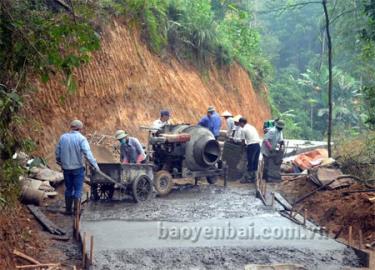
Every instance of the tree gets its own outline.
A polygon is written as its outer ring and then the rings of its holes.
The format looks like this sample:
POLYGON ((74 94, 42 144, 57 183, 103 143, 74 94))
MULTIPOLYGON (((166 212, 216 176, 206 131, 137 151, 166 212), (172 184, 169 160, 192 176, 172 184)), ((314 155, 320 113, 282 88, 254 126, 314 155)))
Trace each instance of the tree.
POLYGON ((323 0, 322 3, 324 11, 325 17, 325 24, 327 40, 328 54, 328 69, 329 73, 328 92, 328 109, 329 113, 328 120, 328 154, 330 158, 332 154, 331 144, 332 130, 332 108, 333 110, 332 101, 332 86, 333 82, 332 73, 332 43, 330 31, 330 24, 328 11, 327 6, 327 0, 323 0))

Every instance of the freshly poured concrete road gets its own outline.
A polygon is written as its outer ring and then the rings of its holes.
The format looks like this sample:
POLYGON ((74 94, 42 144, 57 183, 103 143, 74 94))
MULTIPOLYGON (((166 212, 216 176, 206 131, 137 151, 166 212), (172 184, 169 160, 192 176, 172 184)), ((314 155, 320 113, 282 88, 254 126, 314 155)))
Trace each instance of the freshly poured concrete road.
POLYGON ((304 265, 308 269, 340 269, 344 266, 356 266, 360 264, 354 252, 346 246, 297 225, 281 216, 275 211, 262 205, 260 201, 255 199, 254 192, 240 188, 223 188, 212 186, 186 186, 177 190, 165 198, 155 198, 148 202, 139 205, 125 202, 93 203, 86 209, 82 218, 81 232, 85 231, 95 236, 94 258, 95 264, 94 269, 243 269, 244 265, 250 263, 296 263, 304 265))

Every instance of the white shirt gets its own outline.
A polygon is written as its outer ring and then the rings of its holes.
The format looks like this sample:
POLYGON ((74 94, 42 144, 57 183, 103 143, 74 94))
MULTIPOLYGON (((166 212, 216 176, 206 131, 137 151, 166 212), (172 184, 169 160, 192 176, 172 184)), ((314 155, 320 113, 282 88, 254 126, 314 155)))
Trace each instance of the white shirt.
POLYGON ((261 141, 258 133, 255 127, 249 124, 246 124, 242 129, 242 135, 246 145, 255 144, 259 143, 261 141))
MULTIPOLYGON (((272 127, 265 135, 264 137, 264 141, 268 140, 271 144, 272 146, 272 150, 275 150, 277 146, 280 142, 284 140, 283 137, 283 132, 278 130, 276 127, 272 127)), ((269 150, 267 146, 265 146, 265 143, 263 142, 261 150, 262 154, 266 156, 269 156, 270 152, 270 148, 269 150)))
POLYGON ((227 133, 228 137, 230 137, 234 127, 234 122, 233 117, 229 117, 229 119, 228 117, 226 121, 227 125, 227 133))
POLYGON ((242 128, 239 126, 234 126, 232 130, 232 134, 231 135, 233 134, 233 136, 231 136, 234 142, 241 142, 243 139, 242 128))
POLYGON ((151 127, 154 129, 160 129, 164 127, 164 126, 168 124, 168 121, 164 122, 163 122, 159 119, 158 119, 154 121, 151 127))

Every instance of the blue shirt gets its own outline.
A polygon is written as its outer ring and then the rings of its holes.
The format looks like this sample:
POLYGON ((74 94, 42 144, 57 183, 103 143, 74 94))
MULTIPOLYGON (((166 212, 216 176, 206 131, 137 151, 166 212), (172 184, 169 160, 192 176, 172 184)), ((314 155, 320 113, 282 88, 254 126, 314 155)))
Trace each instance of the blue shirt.
POLYGON ((215 137, 218 137, 220 135, 221 123, 221 118, 215 111, 211 117, 212 125, 212 130, 211 130, 215 137))
POLYGON ((84 167, 83 156, 85 156, 90 163, 92 165, 98 169, 98 165, 90 149, 89 144, 87 140, 80 132, 76 131, 72 131, 67 133, 66 133, 61 136, 59 142, 56 147, 56 151, 55 151, 57 163, 61 165, 62 169, 67 170, 71 170, 80 168, 84 167))
POLYGON ((120 142, 120 162, 122 162, 126 160, 130 163, 136 163, 138 155, 142 155, 144 159, 146 157, 145 153, 141 144, 138 139, 133 137, 129 137, 127 142, 125 139, 120 142))
POLYGON ((215 112, 210 116, 212 117, 208 117, 207 115, 201 118, 201 119, 198 123, 198 125, 208 128, 213 134, 217 138, 220 134, 221 123, 221 119, 219 115, 215 112))
POLYGON ((198 125, 199 125, 208 129, 209 129, 211 120, 210 119, 207 115, 203 117, 202 117, 198 123, 198 125))

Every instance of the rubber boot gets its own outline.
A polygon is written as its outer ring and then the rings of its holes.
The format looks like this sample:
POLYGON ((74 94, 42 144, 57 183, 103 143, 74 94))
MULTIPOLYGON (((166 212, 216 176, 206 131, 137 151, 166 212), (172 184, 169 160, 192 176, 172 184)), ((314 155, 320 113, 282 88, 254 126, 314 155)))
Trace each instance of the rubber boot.
POLYGON ((249 182, 255 182, 256 178, 256 172, 255 171, 252 171, 249 173, 249 177, 248 178, 249 182))
POLYGON ((68 215, 72 215, 73 214, 72 210, 73 198, 71 197, 65 197, 65 210, 64 214, 68 215))
POLYGON ((249 173, 247 170, 240 179, 240 183, 248 183, 249 182, 248 178, 249 180, 249 173))
POLYGON ((81 205, 80 206, 81 202, 80 199, 74 199, 74 214, 76 215, 79 210, 81 205))

